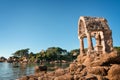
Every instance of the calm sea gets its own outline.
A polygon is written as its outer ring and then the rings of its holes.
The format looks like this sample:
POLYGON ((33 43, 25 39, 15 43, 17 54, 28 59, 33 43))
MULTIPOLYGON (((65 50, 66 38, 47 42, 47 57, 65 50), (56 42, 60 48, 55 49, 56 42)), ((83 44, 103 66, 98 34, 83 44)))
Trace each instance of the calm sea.
MULTIPOLYGON (((0 63, 0 80, 16 80, 16 79, 21 77, 22 76, 33 74, 34 74, 34 68, 36 65, 40 65, 38 64, 18 64, 17 63, 18 67, 14 67, 17 65, 15 64, 10 63, 4 62, 6 63, 0 63)), ((49 67, 54 67, 55 66, 63 68, 65 68, 69 66, 69 63, 59 64, 61 63, 53 64, 47 64, 49 63, 45 64, 46 65, 49 67)))

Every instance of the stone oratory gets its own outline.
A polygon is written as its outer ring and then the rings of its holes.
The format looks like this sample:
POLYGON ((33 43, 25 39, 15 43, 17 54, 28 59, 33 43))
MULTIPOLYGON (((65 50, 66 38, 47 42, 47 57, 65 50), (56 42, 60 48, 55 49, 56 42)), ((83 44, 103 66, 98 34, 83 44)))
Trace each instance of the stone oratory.
POLYGON ((78 37, 80 41, 80 54, 82 55, 86 54, 85 52, 84 45, 84 38, 87 38, 88 47, 87 51, 87 56, 88 55, 92 53, 100 54, 107 53, 111 53, 109 52, 113 51, 112 31, 110 29, 107 23, 107 20, 105 18, 95 17, 82 16, 79 18, 78 25, 78 37), (97 45, 93 46, 92 38, 95 38, 96 44, 97 45))

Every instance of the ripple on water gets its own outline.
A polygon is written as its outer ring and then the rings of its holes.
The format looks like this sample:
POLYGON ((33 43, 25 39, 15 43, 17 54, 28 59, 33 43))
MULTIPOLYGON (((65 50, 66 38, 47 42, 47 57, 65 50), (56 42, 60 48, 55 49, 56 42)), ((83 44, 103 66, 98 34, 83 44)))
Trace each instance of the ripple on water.
MULTIPOLYGON (((34 66, 38 65, 40 64, 18 64, 20 63, 16 64, 20 67, 14 67, 14 64, 5 62, 6 63, 0 63, 0 80, 15 80, 21 77, 22 76, 33 74, 34 74, 34 66)), ((70 66, 67 64, 44 64, 47 65, 49 67, 60 66, 58 67, 64 68, 70 66)))

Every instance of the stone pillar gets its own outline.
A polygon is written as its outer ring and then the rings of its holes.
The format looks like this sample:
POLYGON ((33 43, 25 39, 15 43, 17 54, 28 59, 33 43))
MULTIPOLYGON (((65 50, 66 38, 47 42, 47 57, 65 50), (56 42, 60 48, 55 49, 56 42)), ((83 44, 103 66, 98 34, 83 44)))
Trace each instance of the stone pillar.
POLYGON ((95 38, 96 38, 96 46, 102 45, 101 44, 101 38, 99 34, 97 34, 95 38))
POLYGON ((96 39, 96 46, 97 46, 101 45, 100 44, 99 45, 100 41, 97 37, 96 39))
POLYGON ((84 45, 83 38, 80 38, 80 53, 82 56, 85 52, 84 49, 84 45))
POLYGON ((103 51, 103 47, 101 41, 102 43, 100 33, 97 33, 95 37, 96 41, 96 45, 95 50, 97 53, 97 54, 101 54, 103 51))
MULTIPOLYGON (((105 43, 103 32, 100 32, 101 40, 101 45, 104 47, 102 49, 103 53, 107 53, 106 52, 105 48, 106 50, 105 43)), ((108 36, 109 36, 109 35, 108 34, 108 36)))
POLYGON ((88 48, 89 53, 92 49, 93 51, 93 45, 90 33, 87 33, 87 36, 88 48))

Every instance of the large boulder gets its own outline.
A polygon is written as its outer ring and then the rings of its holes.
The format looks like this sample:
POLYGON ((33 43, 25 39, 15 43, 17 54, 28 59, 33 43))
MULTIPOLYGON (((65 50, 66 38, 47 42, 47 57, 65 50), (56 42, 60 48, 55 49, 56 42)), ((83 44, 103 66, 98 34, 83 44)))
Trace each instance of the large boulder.
POLYGON ((82 77, 81 76, 79 80, 98 80, 96 76, 97 75, 89 74, 87 75, 82 77))
POLYGON ((91 67, 87 69, 87 70, 89 74, 93 74, 97 75, 106 76, 108 71, 103 67, 99 66, 95 66, 97 67, 91 67))
POLYGON ((85 55, 78 55, 77 60, 78 63, 81 64, 86 60, 87 56, 85 55))
POLYGON ((85 79, 88 80, 98 80, 96 76, 92 74, 89 74, 85 76, 85 79))
POLYGON ((75 73, 78 67, 76 63, 71 63, 69 66, 70 72, 74 73, 74 71, 75 73))
POLYGON ((100 59, 101 63, 102 61, 101 66, 107 66, 108 65, 109 66, 111 64, 116 64, 120 63, 120 54, 115 51, 112 52, 107 54, 107 53, 101 55, 100 59))
POLYGON ((35 68, 35 72, 43 72, 41 71, 47 72, 47 66, 42 65, 40 66, 35 66, 34 70, 35 68))
POLYGON ((90 66, 110 66, 112 64, 120 64, 120 54, 115 51, 114 51, 110 53, 104 53, 99 56, 101 58, 99 60, 95 60, 92 62, 91 62, 90 66))
POLYGON ((108 72, 108 78, 111 80, 120 80, 120 65, 114 64, 114 66, 113 64, 108 72))
POLYGON ((19 79, 20 80, 29 80, 29 76, 24 76, 19 79))
POLYGON ((94 60, 94 57, 92 56, 86 56, 86 58, 82 64, 88 66, 92 63, 91 62, 95 61, 94 60))
POLYGON ((79 64, 77 69, 75 73, 78 74, 87 66, 80 64, 79 64))
POLYGON ((63 75, 55 77, 55 79, 53 80, 74 80, 73 76, 70 74, 67 74, 63 75))
POLYGON ((96 75, 97 79, 100 80, 110 80, 105 76, 96 75))
POLYGON ((29 80, 37 80, 37 76, 33 75, 30 75, 29 78, 29 80))
POLYGON ((57 69, 55 72, 55 76, 60 76, 65 74, 65 70, 63 69, 57 69))

